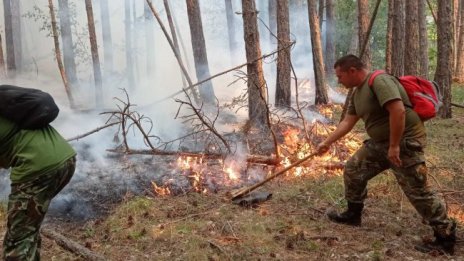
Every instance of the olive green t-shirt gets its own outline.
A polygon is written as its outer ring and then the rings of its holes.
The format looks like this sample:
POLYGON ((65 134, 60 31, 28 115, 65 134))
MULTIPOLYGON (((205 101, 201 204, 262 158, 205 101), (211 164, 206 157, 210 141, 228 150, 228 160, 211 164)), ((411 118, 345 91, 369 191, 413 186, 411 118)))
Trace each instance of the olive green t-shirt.
POLYGON ((56 130, 51 125, 41 129, 33 130, 26 130, 20 129, 13 123, 0 116, 0 167, 5 168, 11 168, 11 172, 10 176, 12 183, 28 181, 41 175, 57 169, 67 160, 77 154, 74 150, 56 130))
POLYGON ((364 83, 354 89, 354 94, 348 108, 348 113, 362 118, 364 122, 366 131, 370 138, 377 142, 389 140, 390 130, 389 117, 389 113, 383 106, 389 101, 397 99, 402 100, 405 105, 406 114, 405 117, 405 128, 403 138, 412 138, 425 140, 425 128, 422 121, 410 106, 411 104, 405 90, 395 77, 387 74, 380 74, 374 79, 373 86, 368 86, 368 80, 371 74, 369 74, 364 83))

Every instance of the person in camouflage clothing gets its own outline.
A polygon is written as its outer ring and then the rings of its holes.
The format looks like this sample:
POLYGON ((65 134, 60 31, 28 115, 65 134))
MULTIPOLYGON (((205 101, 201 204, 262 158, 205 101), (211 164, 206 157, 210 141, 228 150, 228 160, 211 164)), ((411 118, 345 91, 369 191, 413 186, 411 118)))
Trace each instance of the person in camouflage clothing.
POLYGON ((428 223, 434 231, 435 241, 416 246, 417 251, 428 252, 436 250, 443 254, 453 254, 456 240, 456 223, 447 216, 446 203, 430 187, 427 181, 427 168, 425 164, 424 149, 426 142, 426 134, 424 124, 418 116, 411 108, 411 104, 406 92, 396 78, 387 74, 381 74, 375 78, 372 86, 368 86, 368 80, 371 74, 361 60, 353 55, 348 55, 337 60, 334 66, 339 83, 343 84, 346 88, 355 88, 346 115, 335 131, 328 136, 317 148, 318 153, 322 154, 328 151, 330 145, 348 133, 361 118, 364 122, 366 131, 370 139, 366 140, 362 146, 346 163, 344 173, 345 197, 349 208, 341 214, 333 211, 327 214, 330 220, 339 223, 356 226, 361 225, 361 217, 365 199, 367 195, 367 184, 369 180, 385 170, 391 169, 403 191, 417 211, 428 223))
POLYGON ((40 248, 41 244, 40 233, 40 228, 51 201, 64 187, 70 180, 74 173, 75 167, 75 151, 53 127, 49 126, 35 130, 27 130, 18 128, 15 124, 0 116, 0 168, 11 168, 10 178, 11 182, 11 191, 8 200, 7 228, 3 243, 3 259, 10 261, 16 260, 21 261, 40 260, 40 248))

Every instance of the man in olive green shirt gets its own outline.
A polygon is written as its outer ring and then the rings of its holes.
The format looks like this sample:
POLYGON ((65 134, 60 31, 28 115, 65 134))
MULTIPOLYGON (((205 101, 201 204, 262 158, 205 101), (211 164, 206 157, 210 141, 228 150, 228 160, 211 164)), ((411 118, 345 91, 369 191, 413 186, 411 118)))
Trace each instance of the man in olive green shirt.
POLYGON ((0 116, 0 167, 10 169, 11 191, 8 201, 7 229, 3 244, 3 259, 8 260, 40 260, 40 227, 47 211, 51 200, 57 195, 70 180, 75 170, 75 151, 53 127, 49 126, 40 129, 32 130, 20 129, 17 125, 0 116))
POLYGON ((437 250, 441 253, 453 254, 456 238, 456 223, 448 218, 445 203, 427 184, 427 172, 423 150, 426 140, 426 135, 423 123, 416 113, 411 109, 411 104, 404 89, 395 77, 386 74, 382 74, 376 77, 372 86, 368 86, 368 80, 371 74, 359 58, 353 55, 348 55, 337 60, 334 66, 339 83, 343 84, 347 88, 355 88, 346 115, 340 123, 336 130, 332 133, 316 148, 320 154, 324 153, 329 150, 330 145, 348 133, 361 118, 364 122, 366 131, 370 138, 363 145, 346 163, 344 172, 345 196, 348 203, 348 209, 341 213, 332 212, 328 213, 329 219, 335 222, 355 226, 361 225, 361 217, 365 199, 367 195, 367 182, 386 169, 391 169, 403 191, 417 211, 428 223, 433 229, 436 240, 432 243, 415 246, 419 250, 425 252, 437 250))

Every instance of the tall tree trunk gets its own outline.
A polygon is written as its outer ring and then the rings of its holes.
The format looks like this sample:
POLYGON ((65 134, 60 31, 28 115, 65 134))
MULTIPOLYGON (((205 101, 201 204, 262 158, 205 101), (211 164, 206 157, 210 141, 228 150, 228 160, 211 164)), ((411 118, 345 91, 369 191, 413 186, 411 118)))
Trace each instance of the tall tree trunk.
MULTIPOLYGON (((290 62, 290 48, 286 48, 278 53, 277 64, 277 70, 276 89, 275 100, 276 106, 282 106, 291 107, 291 87, 290 83, 291 79, 290 62)), ((289 17, 288 0, 277 0, 277 29, 278 45, 278 49, 281 49, 290 44, 290 34, 289 17)))
MULTIPOLYGON (((164 5, 167 18, 171 33, 172 40, 174 48, 174 52, 176 52, 178 57, 181 59, 181 54, 177 37, 177 33, 176 32, 175 27, 168 0, 163 0, 164 5)), ((200 99, 197 94, 198 89, 190 89, 190 93, 194 98, 195 102, 199 101, 200 99)), ((188 86, 188 82, 185 75, 182 72, 182 67, 181 69, 181 75, 184 87, 188 86)))
POLYGON ((113 60, 113 49, 112 38, 110 18, 108 0, 100 0, 101 16, 102 31, 102 35, 104 54, 104 67, 107 74, 112 72, 114 67, 113 60))
POLYGON ((3 52, 3 42, 1 34, 0 35, 0 79, 4 79, 6 77, 5 64, 3 52))
POLYGON ((277 17, 277 11, 278 13, 277 6, 278 5, 277 2, 279 0, 267 0, 269 1, 268 4, 269 22, 269 26, 271 30, 271 32, 269 32, 269 37, 270 42, 274 41, 276 39, 274 38, 276 37, 272 36, 277 34, 277 22, 278 24, 277 17))
POLYGON ((98 49, 94 20, 93 15, 92 0, 85 0, 85 5, 86 7, 88 26, 90 43, 91 47, 92 60, 93 64, 94 80, 95 84, 96 104, 97 108, 101 108, 102 104, 103 97, 102 90, 102 79, 98 49))
POLYGON ((452 118, 451 107, 451 67, 453 42, 453 32, 449 29, 453 26, 452 21, 452 1, 438 1, 437 23, 437 66, 434 79, 442 89, 443 97, 443 106, 440 113, 443 118, 452 118))
POLYGON ((225 9, 227 20, 228 33, 229 43, 230 55, 232 59, 234 62, 235 52, 237 49, 237 43, 235 33, 236 35, 235 26, 235 20, 233 8, 232 4, 232 0, 225 0, 225 9))
MULTIPOLYGON (((358 32, 359 42, 363 44, 367 36, 367 33, 369 25, 369 5, 368 0, 358 0, 358 18, 359 30, 358 32)), ((363 55, 361 59, 369 70, 371 67, 371 58, 372 58, 369 41, 368 41, 365 47, 364 47, 365 49, 363 55)), ((361 48, 364 46, 359 46, 361 48)))
POLYGON ((386 40, 386 44, 385 59, 386 57, 385 66, 385 70, 386 72, 391 74, 392 68, 392 40, 393 36, 392 33, 394 18, 394 0, 388 0, 388 14, 387 25, 386 40))
POLYGON ((453 31, 453 46, 452 53, 453 51, 452 58, 452 77, 455 76, 456 69, 457 63, 457 51, 459 47, 458 45, 459 37, 459 30, 458 30, 460 22, 458 21, 460 20, 459 3, 460 0, 453 0, 453 15, 452 19, 453 31))
POLYGON ((334 40, 335 36, 335 24, 334 7, 333 0, 326 0, 326 34, 325 57, 325 72, 330 83, 335 78, 332 67, 335 62, 335 44, 334 40))
POLYGON ((267 119, 267 98, 266 83, 264 77, 262 65, 262 60, 257 60, 261 55, 260 42, 257 21, 257 12, 255 2, 255 0, 242 0, 242 12, 244 31, 244 37, 246 53, 246 58, 249 63, 247 66, 247 74, 248 78, 247 82, 248 88, 248 100, 249 118, 251 125, 257 126, 261 126, 266 123, 267 119))
POLYGON ((419 72, 418 67, 419 69, 419 33, 418 10, 418 4, 419 0, 407 0, 406 3, 406 13, 408 14, 405 18, 405 30, 407 33, 407 37, 405 37, 405 49, 404 62, 404 74, 409 75, 417 75, 419 72))
POLYGON ((16 73, 15 49, 14 38, 14 34, 12 16, 12 12, 10 0, 3 0, 4 8, 5 31, 5 42, 6 50, 7 70, 7 74, 9 78, 14 78, 16 73))
POLYGON ((315 104, 328 104, 328 96, 325 77, 324 70, 324 64, 322 51, 321 36, 319 28, 319 18, 317 14, 317 10, 315 1, 308 1, 308 10, 309 22, 311 34, 311 39, 313 62, 314 73, 315 79, 315 104))
POLYGON ((75 58, 71 25, 70 14, 69 9, 68 0, 58 0, 59 7, 60 29, 61 34, 61 38, 63 45, 63 60, 66 74, 71 86, 76 86, 77 82, 77 76, 75 58))
POLYGON ((12 19, 13 37, 13 41, 15 46, 14 50, 15 52, 15 58, 16 70, 18 71, 22 71, 23 69, 23 56, 21 30, 21 18, 20 5, 20 1, 14 0, 12 1, 10 0, 11 8, 12 19))
POLYGON ((457 63, 456 67, 455 76, 456 80, 460 83, 464 83, 464 18, 464 0, 460 0, 460 11, 459 9, 461 19, 460 20, 460 24, 457 30, 459 30, 458 48, 457 51, 457 63))
POLYGON ((155 54, 154 50, 155 50, 154 28, 153 20, 153 16, 150 9, 148 5, 149 4, 145 2, 144 7, 144 15, 145 21, 144 25, 145 29, 145 35, 147 55, 146 59, 147 65, 147 76, 153 75, 154 71, 155 54))
MULTIPOLYGON (((205 79, 210 78, 210 74, 208 61, 207 56, 205 39, 204 38, 202 22, 199 1, 197 0, 186 0, 191 37, 192 46, 195 65, 197 80, 200 81, 205 79)), ((207 104, 215 104, 215 95, 211 80, 207 82, 202 84, 199 88, 199 92, 202 100, 207 104)))
POLYGON ((49 6, 49 10, 51 18, 51 24, 54 42, 55 52, 55 57, 57 61, 58 67, 65 89, 70 105, 71 109, 75 107, 72 93, 72 89, 70 86, 63 64, 61 54, 58 37, 58 32, 56 18, 54 9, 53 2, 52 0, 48 0, 49 6))
POLYGON ((126 71, 129 88, 130 89, 131 89, 135 87, 134 64, 132 53, 133 53, 132 46, 132 41, 131 18, 131 4, 130 6, 131 1, 129 0, 125 0, 125 35, 125 45, 126 67, 126 71))
POLYGON ((429 64, 428 51, 428 34, 427 30, 426 11, 426 3, 423 1, 418 1, 418 9, 419 31, 419 75, 425 78, 428 78, 429 68, 428 69, 429 64))
POLYGON ((405 51, 404 46, 405 33, 404 28, 404 0, 395 0, 394 7, 394 18, 392 31, 393 35, 392 42, 392 69, 391 74, 398 77, 404 75, 404 55, 405 51))

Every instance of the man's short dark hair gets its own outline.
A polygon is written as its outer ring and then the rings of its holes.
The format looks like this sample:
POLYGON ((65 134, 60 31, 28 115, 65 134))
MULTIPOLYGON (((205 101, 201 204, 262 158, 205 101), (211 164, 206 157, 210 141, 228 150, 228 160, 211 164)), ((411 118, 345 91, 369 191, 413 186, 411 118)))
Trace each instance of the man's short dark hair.
POLYGON ((350 54, 342 57, 337 60, 334 65, 334 69, 338 67, 340 67, 341 71, 347 71, 352 67, 353 67, 358 70, 361 70, 366 68, 365 64, 361 61, 361 59, 354 55, 350 54))

